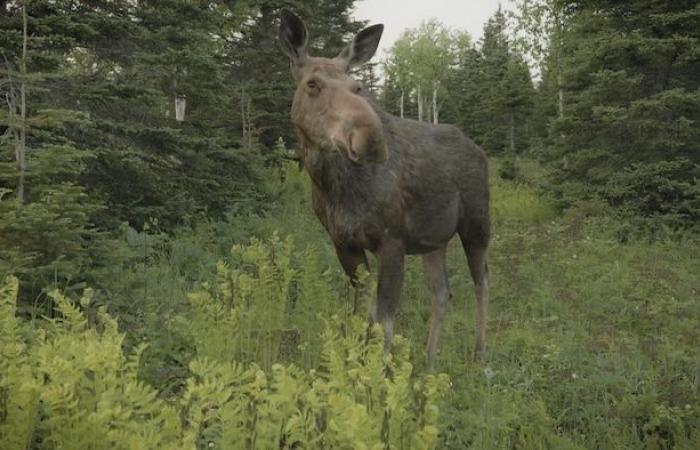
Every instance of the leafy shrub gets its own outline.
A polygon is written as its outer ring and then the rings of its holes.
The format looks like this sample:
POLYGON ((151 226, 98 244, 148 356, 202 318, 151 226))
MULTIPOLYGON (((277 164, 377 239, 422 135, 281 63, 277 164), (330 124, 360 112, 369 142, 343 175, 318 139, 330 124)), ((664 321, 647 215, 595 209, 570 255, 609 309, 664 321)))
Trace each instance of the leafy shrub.
MULTIPOLYGON (((170 324, 172 333, 185 332, 187 340, 193 343, 198 355, 226 363, 233 361, 255 362, 267 370, 275 363, 294 355, 299 357, 297 363, 308 369, 318 365, 322 342, 320 338, 322 318, 337 313, 338 309, 333 299, 347 283, 345 278, 334 272, 318 258, 317 250, 308 246, 305 252, 297 249, 291 237, 281 240, 276 232, 265 240, 254 238, 246 245, 233 245, 228 262, 221 260, 216 267, 216 279, 206 283, 188 295, 189 307, 174 317, 170 324)), ((345 315, 350 313, 344 307, 345 315)))
MULTIPOLYGON (((274 364, 267 373, 253 363, 219 362, 200 354, 189 363, 190 374, 180 395, 167 401, 159 399, 156 390, 138 380, 138 365, 146 343, 129 354, 122 350, 124 335, 118 331, 118 323, 101 307, 92 315, 80 310, 91 311, 91 291, 87 290, 77 305, 56 291, 51 294, 60 314, 38 329, 15 318, 18 284, 15 278, 8 278, 0 291, 0 442, 2 449, 39 448, 140 448, 144 449, 241 448, 386 448, 435 448, 438 435, 439 402, 450 386, 446 375, 428 375, 419 379, 413 378, 407 341, 398 336, 395 354, 384 356, 382 334, 377 326, 368 331, 365 321, 355 317, 349 321, 335 317, 326 320, 320 366, 315 370, 305 371, 292 365, 274 364)), ((205 303, 213 299, 195 295, 197 302, 205 303)))
POLYGON ((523 222, 527 224, 540 224, 546 221, 551 220, 557 216, 557 212, 552 201, 551 201, 531 187, 523 183, 511 183, 496 179, 496 177, 492 177, 491 184, 492 195, 491 203, 492 213, 497 221, 516 221, 523 222))
POLYGON ((664 225, 675 228, 697 227, 700 222, 700 165, 685 159, 677 159, 669 161, 662 161, 651 164, 634 164, 626 169, 615 174, 605 186, 603 194, 614 206, 623 209, 626 215, 655 228, 664 225))
MULTIPOLYGON (((49 321, 44 328, 35 329, 14 319, 17 290, 17 281, 11 278, 2 293, 2 322, 10 326, 0 329, 3 345, 3 363, 13 370, 2 370, 2 385, 7 407, 2 415, 6 418, 0 426, 0 439, 3 448, 176 448, 179 426, 177 411, 156 398, 157 392, 137 379, 138 360, 143 346, 131 355, 125 355, 121 349, 123 335, 117 331, 117 323, 106 314, 103 308, 97 311, 94 326, 88 325, 88 318, 73 303, 57 292, 51 294, 61 317, 49 321), (15 352, 8 354, 6 342, 15 342, 15 352)), ((84 309, 90 306, 91 291, 87 290, 79 303, 84 309)))

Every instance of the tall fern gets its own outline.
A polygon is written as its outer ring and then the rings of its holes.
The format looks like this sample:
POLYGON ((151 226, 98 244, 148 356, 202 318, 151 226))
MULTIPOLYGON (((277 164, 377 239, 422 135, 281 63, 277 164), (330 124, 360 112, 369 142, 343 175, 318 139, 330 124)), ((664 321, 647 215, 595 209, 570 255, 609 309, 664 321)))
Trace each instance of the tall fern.
POLYGON ((0 286, 0 448, 7 449, 18 449, 29 448, 38 419, 39 398, 41 385, 39 381, 27 339, 26 329, 15 316, 18 287, 18 279, 9 276, 0 286))
POLYGON ((320 448, 434 448, 437 441, 437 406, 449 386, 445 375, 415 378, 409 360, 409 342, 397 335, 394 355, 384 355, 383 332, 376 326, 368 329, 367 321, 344 310, 330 317, 312 308, 296 313, 293 301, 315 302, 336 300, 321 297, 335 292, 330 277, 315 277, 298 267, 311 253, 299 257, 291 240, 272 235, 270 239, 252 241, 250 245, 234 247, 231 263, 218 263, 215 283, 190 294, 188 313, 168 321, 172 330, 190 338, 195 351, 183 389, 165 401, 159 392, 139 380, 139 365, 147 343, 136 346, 132 352, 124 352, 124 335, 103 307, 95 308, 89 288, 77 302, 56 291, 50 293, 56 308, 56 315, 33 328, 15 317, 16 279, 7 279, 0 293, 0 449, 44 448, 99 449, 320 448), (316 356, 304 360, 317 362, 312 370, 278 362, 283 333, 291 327, 306 325, 316 356), (295 315, 307 323, 288 320, 295 315))

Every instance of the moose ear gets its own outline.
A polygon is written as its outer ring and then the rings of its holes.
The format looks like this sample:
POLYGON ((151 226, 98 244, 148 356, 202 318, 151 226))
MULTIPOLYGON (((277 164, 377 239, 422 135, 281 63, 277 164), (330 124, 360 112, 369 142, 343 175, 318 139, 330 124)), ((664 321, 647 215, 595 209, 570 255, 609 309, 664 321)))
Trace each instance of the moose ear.
POLYGON ((278 36, 283 50, 290 60, 293 67, 297 67, 303 64, 307 56, 306 49, 308 38, 308 33, 305 25, 302 20, 289 10, 283 9, 281 13, 281 21, 278 36))
POLYGON ((363 64, 369 61, 375 54, 379 44, 384 28, 383 24, 377 24, 364 29, 357 34, 353 40, 340 54, 338 58, 346 61, 349 69, 363 64))

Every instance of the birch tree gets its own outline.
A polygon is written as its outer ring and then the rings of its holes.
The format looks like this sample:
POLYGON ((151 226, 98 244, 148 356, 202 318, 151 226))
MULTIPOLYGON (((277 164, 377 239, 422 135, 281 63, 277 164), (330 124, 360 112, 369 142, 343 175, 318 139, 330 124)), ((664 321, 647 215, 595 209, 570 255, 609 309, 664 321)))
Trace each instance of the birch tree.
POLYGON ((413 37, 410 32, 404 32, 392 47, 391 54, 386 63, 388 79, 400 93, 399 100, 399 114, 401 118, 405 118, 406 98, 411 91, 413 82, 411 45, 413 37))
POLYGON ((418 28, 406 30, 397 41, 392 49, 388 67, 391 72, 393 81, 401 91, 401 106, 402 118, 406 93, 410 92, 414 95, 419 121, 427 120, 438 124, 441 104, 444 99, 446 92, 445 81, 449 78, 455 59, 452 34, 447 28, 435 19, 431 19, 421 24, 418 28))
POLYGON ((23 205, 25 198, 26 166, 26 155, 27 113, 26 109, 27 101, 27 43, 28 39, 27 26, 28 19, 27 14, 26 1, 21 4, 22 28, 22 48, 17 66, 18 70, 14 71, 9 60, 5 60, 6 65, 5 78, 2 83, 7 86, 5 93, 5 98, 8 110, 8 122, 7 133, 12 141, 16 165, 17 180, 15 193, 18 204, 23 205))
POLYGON ((517 6, 511 15, 514 19, 514 42, 520 51, 527 55, 536 78, 541 78, 545 71, 556 82, 557 112, 559 118, 563 118, 565 111, 565 86, 563 61, 565 50, 565 43, 571 16, 567 11, 565 2, 558 0, 510 0, 517 6))

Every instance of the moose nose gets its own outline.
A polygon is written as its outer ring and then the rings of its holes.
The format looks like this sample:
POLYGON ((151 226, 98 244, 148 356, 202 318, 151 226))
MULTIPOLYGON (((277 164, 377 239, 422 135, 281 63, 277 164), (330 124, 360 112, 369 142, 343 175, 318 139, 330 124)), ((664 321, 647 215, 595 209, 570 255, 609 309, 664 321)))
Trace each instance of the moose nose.
POLYGON ((362 162, 371 162, 380 163, 386 161, 388 152, 382 135, 372 128, 366 126, 364 127, 358 127, 349 134, 347 140, 348 144, 347 153, 350 160, 357 163, 362 162))
POLYGON ((347 150, 347 155, 350 160, 356 163, 360 163, 360 156, 357 151, 353 146, 353 133, 349 133, 347 141, 348 141, 347 150))

